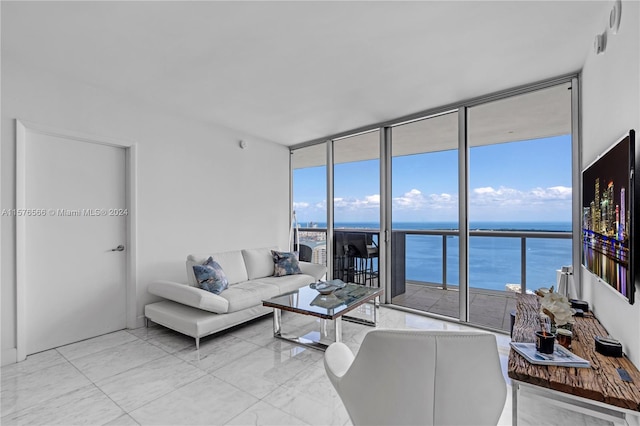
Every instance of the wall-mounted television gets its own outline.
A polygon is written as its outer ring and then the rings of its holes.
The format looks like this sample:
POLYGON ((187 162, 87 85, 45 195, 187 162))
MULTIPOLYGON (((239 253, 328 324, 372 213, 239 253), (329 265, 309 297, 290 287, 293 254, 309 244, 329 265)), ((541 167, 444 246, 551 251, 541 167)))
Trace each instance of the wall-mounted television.
POLYGON ((636 267, 634 259, 640 252, 637 244, 640 239, 636 232, 639 221, 637 201, 640 197, 637 193, 640 189, 634 171, 636 159, 634 130, 630 130, 627 134, 612 145, 582 172, 582 203, 583 207, 582 224, 582 264, 590 272, 597 276, 599 281, 608 285, 633 305, 636 285, 636 267))

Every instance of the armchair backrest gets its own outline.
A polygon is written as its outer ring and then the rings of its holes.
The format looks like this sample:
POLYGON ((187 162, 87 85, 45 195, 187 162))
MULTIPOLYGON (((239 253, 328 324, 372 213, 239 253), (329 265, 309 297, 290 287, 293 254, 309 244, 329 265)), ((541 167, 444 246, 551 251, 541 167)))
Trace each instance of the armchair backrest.
POLYGON ((468 425, 497 424, 504 406, 506 395, 506 386, 500 365, 495 336, 489 333, 415 330, 374 330, 367 334, 357 355, 346 372, 340 377, 328 372, 329 377, 336 388, 354 424, 417 425, 468 425))

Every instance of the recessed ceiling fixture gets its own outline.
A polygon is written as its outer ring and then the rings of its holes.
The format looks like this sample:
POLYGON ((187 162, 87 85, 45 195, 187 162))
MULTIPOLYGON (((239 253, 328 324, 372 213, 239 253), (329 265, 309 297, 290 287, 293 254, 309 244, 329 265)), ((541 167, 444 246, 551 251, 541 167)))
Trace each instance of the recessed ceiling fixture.
POLYGON ((609 15, 608 21, 605 30, 601 34, 597 34, 594 41, 594 50, 596 54, 600 54, 604 53, 607 47, 608 35, 610 33, 614 35, 618 33, 620 27, 621 17, 622 4, 621 0, 613 0, 613 4, 611 9, 609 15))
POLYGON ((242 140, 239 141, 239 146, 241 149, 245 149, 247 145, 246 141, 242 140))
POLYGON ((617 34, 620 26, 622 4, 621 0, 614 0, 612 10, 611 8, 609 19, 609 29, 613 34, 617 34))

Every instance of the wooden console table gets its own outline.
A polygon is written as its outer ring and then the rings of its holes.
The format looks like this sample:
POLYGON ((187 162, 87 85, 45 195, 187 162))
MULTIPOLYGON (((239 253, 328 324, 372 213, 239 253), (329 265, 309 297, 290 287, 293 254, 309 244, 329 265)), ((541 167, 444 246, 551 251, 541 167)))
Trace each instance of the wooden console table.
MULTIPOLYGON (((627 416, 640 416, 640 373, 627 357, 617 358, 604 356, 595 351, 594 336, 608 336, 607 331, 591 313, 584 317, 577 317, 573 329, 572 352, 592 363, 590 368, 573 368, 535 365, 528 362, 511 348, 508 363, 508 375, 512 380, 512 425, 517 426, 517 401, 519 392, 526 391, 563 407, 621 424, 627 424, 627 416), (634 382, 624 382, 619 375, 616 368, 625 368, 634 382)), ((534 332, 539 329, 539 320, 540 304, 537 296, 519 294, 516 315, 513 331, 512 340, 519 342, 534 342, 534 332)))

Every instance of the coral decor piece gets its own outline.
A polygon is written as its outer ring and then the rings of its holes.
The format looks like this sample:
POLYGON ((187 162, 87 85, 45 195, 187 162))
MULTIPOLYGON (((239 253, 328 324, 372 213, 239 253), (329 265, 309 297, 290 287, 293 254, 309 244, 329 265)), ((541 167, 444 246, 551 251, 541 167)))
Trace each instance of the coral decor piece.
POLYGON ((540 297, 541 307, 541 311, 548 316, 556 327, 560 327, 575 323, 574 314, 575 314, 575 310, 571 308, 570 302, 568 301, 567 297, 554 291, 553 285, 550 289, 541 288, 534 293, 540 297))

